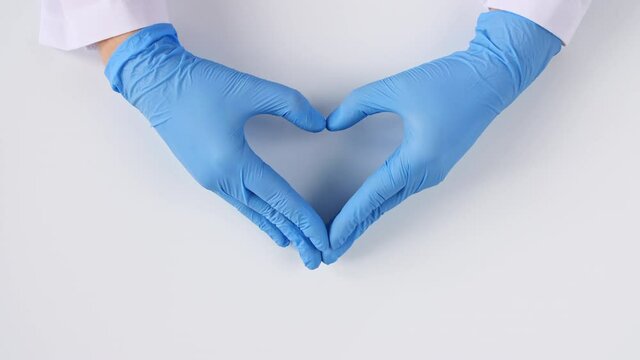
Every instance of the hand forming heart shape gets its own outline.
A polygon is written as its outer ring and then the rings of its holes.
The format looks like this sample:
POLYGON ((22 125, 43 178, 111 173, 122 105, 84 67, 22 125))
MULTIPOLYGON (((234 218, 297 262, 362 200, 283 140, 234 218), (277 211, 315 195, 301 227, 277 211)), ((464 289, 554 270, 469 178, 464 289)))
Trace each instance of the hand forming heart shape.
POLYGON ((346 252, 363 232, 384 213, 397 205, 411 195, 441 182, 450 170, 467 151, 493 119, 515 99, 542 71, 561 46, 559 39, 529 20, 510 13, 497 11, 483 14, 479 19, 475 38, 468 49, 365 86, 354 91, 326 120, 298 91, 248 75, 190 54, 179 44, 174 28, 168 24, 155 25, 141 30, 118 48, 107 66, 106 73, 113 87, 145 115, 184 166, 201 185, 224 198, 263 230, 281 247, 294 242, 306 266, 311 269, 317 268, 322 261, 330 265, 346 252), (370 115, 382 112, 397 113, 404 121, 404 139, 401 145, 352 197, 332 222, 329 231, 315 210, 283 179, 251 150, 246 141, 243 126, 248 119, 259 114, 269 114, 283 117, 304 130, 315 132, 324 130, 339 131, 350 127, 370 115))

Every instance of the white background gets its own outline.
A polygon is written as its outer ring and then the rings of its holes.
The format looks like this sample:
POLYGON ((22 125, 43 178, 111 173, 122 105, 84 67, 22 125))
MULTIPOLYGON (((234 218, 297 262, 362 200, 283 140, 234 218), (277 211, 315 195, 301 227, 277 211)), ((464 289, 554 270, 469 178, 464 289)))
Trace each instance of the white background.
MULTIPOLYGON (((571 46, 563 50, 537 82, 493 124, 442 185, 411 198, 372 227, 339 263, 313 272, 305 270, 293 249, 281 250, 225 202, 197 187, 140 114, 109 88, 95 52, 63 53, 37 45, 39 8, 35 1, 5 1, 0 17, 3 38, 0 57, 0 359, 369 359, 640 359, 640 189, 640 69, 640 2, 595 2, 571 46)), ((466 47, 482 8, 477 0, 293 0, 193 1, 172 1, 173 20, 186 47, 197 54, 300 89, 326 114, 353 88, 466 47)), ((334 214, 365 177, 379 165, 401 140, 401 121, 381 115, 343 134, 306 135, 278 118, 252 121, 246 129, 252 146, 296 187, 326 218, 334 214)))

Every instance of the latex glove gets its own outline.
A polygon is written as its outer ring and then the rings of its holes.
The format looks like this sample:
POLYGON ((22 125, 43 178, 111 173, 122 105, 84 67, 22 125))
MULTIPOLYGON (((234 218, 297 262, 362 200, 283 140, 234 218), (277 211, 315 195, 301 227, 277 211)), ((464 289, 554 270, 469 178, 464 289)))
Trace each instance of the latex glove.
POLYGON ((324 262, 329 263, 336 261, 371 224, 383 214, 396 206, 411 195, 438 184, 469 149, 493 119, 517 98, 544 69, 552 57, 561 50, 561 40, 528 19, 507 12, 495 11, 482 14, 478 21, 475 37, 466 51, 456 53, 355 90, 344 101, 329 117, 327 123, 329 131, 338 131, 347 129, 373 113, 390 112, 398 114, 404 122, 404 136, 402 144, 374 174, 370 176, 336 216, 330 227, 330 242, 333 250, 324 253, 324 262))
POLYGON ((191 175, 205 188, 216 193, 234 206, 274 240, 279 246, 287 247, 291 241, 295 244, 306 266, 311 269, 317 268, 321 262, 321 251, 329 248, 326 226, 314 209, 281 177, 252 151, 246 142, 243 126, 248 119, 259 114, 269 114, 283 117, 304 130, 315 132, 324 131, 326 119, 296 90, 246 74, 238 72, 222 65, 192 55, 179 44, 174 28, 168 24, 159 24, 141 30, 117 48, 107 65, 106 74, 114 90, 120 93, 133 105, 143 113, 191 175))

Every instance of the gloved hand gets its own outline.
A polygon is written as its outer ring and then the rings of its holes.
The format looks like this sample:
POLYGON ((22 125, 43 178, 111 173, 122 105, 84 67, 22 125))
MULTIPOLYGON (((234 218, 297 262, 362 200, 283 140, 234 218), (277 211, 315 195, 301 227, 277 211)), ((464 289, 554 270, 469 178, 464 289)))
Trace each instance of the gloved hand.
POLYGON ((396 206, 411 195, 440 183, 452 168, 470 148, 493 119, 516 99, 544 69, 552 57, 560 51, 562 41, 530 20, 508 12, 494 11, 480 15, 475 38, 466 51, 456 53, 355 90, 344 101, 328 118, 327 126, 332 132, 347 129, 370 115, 382 112, 396 113, 402 118, 404 125, 404 138, 402 144, 350 199, 332 222, 329 233, 332 250, 324 252, 323 262, 333 263, 348 250, 356 239, 383 214, 396 206))
POLYGON ((296 90, 251 76, 190 54, 179 43, 174 28, 168 24, 158 24, 141 30, 119 46, 109 61, 105 72, 114 90, 120 93, 133 105, 143 113, 191 175, 205 188, 214 192, 230 203, 270 236, 279 246, 286 247, 291 241, 295 244, 306 266, 311 269, 317 268, 321 261, 321 251, 329 249, 326 225, 314 209, 282 178, 250 149, 244 135, 244 124, 251 117, 260 114, 269 114, 283 117, 304 130, 318 132, 325 129, 325 118, 296 90))

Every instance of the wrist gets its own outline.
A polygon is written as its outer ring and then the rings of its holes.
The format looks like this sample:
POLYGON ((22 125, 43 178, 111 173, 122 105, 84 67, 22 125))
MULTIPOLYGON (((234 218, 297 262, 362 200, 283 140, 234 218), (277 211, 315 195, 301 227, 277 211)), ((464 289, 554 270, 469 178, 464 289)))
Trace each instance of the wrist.
POLYGON ((504 11, 493 9, 494 11, 482 14, 477 23, 476 36, 470 45, 469 51, 499 58, 499 62, 505 65, 513 76, 518 94, 522 92, 544 69, 552 58, 561 50, 562 43, 559 38, 530 20, 519 15, 504 11))
MULTIPOLYGON (((149 59, 163 54, 178 54, 175 49, 181 47, 176 32, 171 24, 156 24, 137 31, 122 38, 119 44, 114 41, 111 45, 117 45, 111 54, 105 69, 105 74, 113 89, 127 98, 132 89, 133 79, 140 79, 143 75, 142 68, 138 68, 137 72, 133 70, 137 64, 147 61, 146 65, 150 64, 149 59)), ((170 61, 176 56, 165 57, 163 62, 170 61)), ((153 72, 154 70, 144 66, 144 72, 153 72)), ((153 62, 157 68, 159 62, 153 62)))
POLYGON ((112 37, 101 41, 96 44, 99 50, 100 55, 103 62, 106 65, 109 61, 112 55, 118 47, 130 37, 135 34, 139 30, 134 30, 129 32, 112 37))

